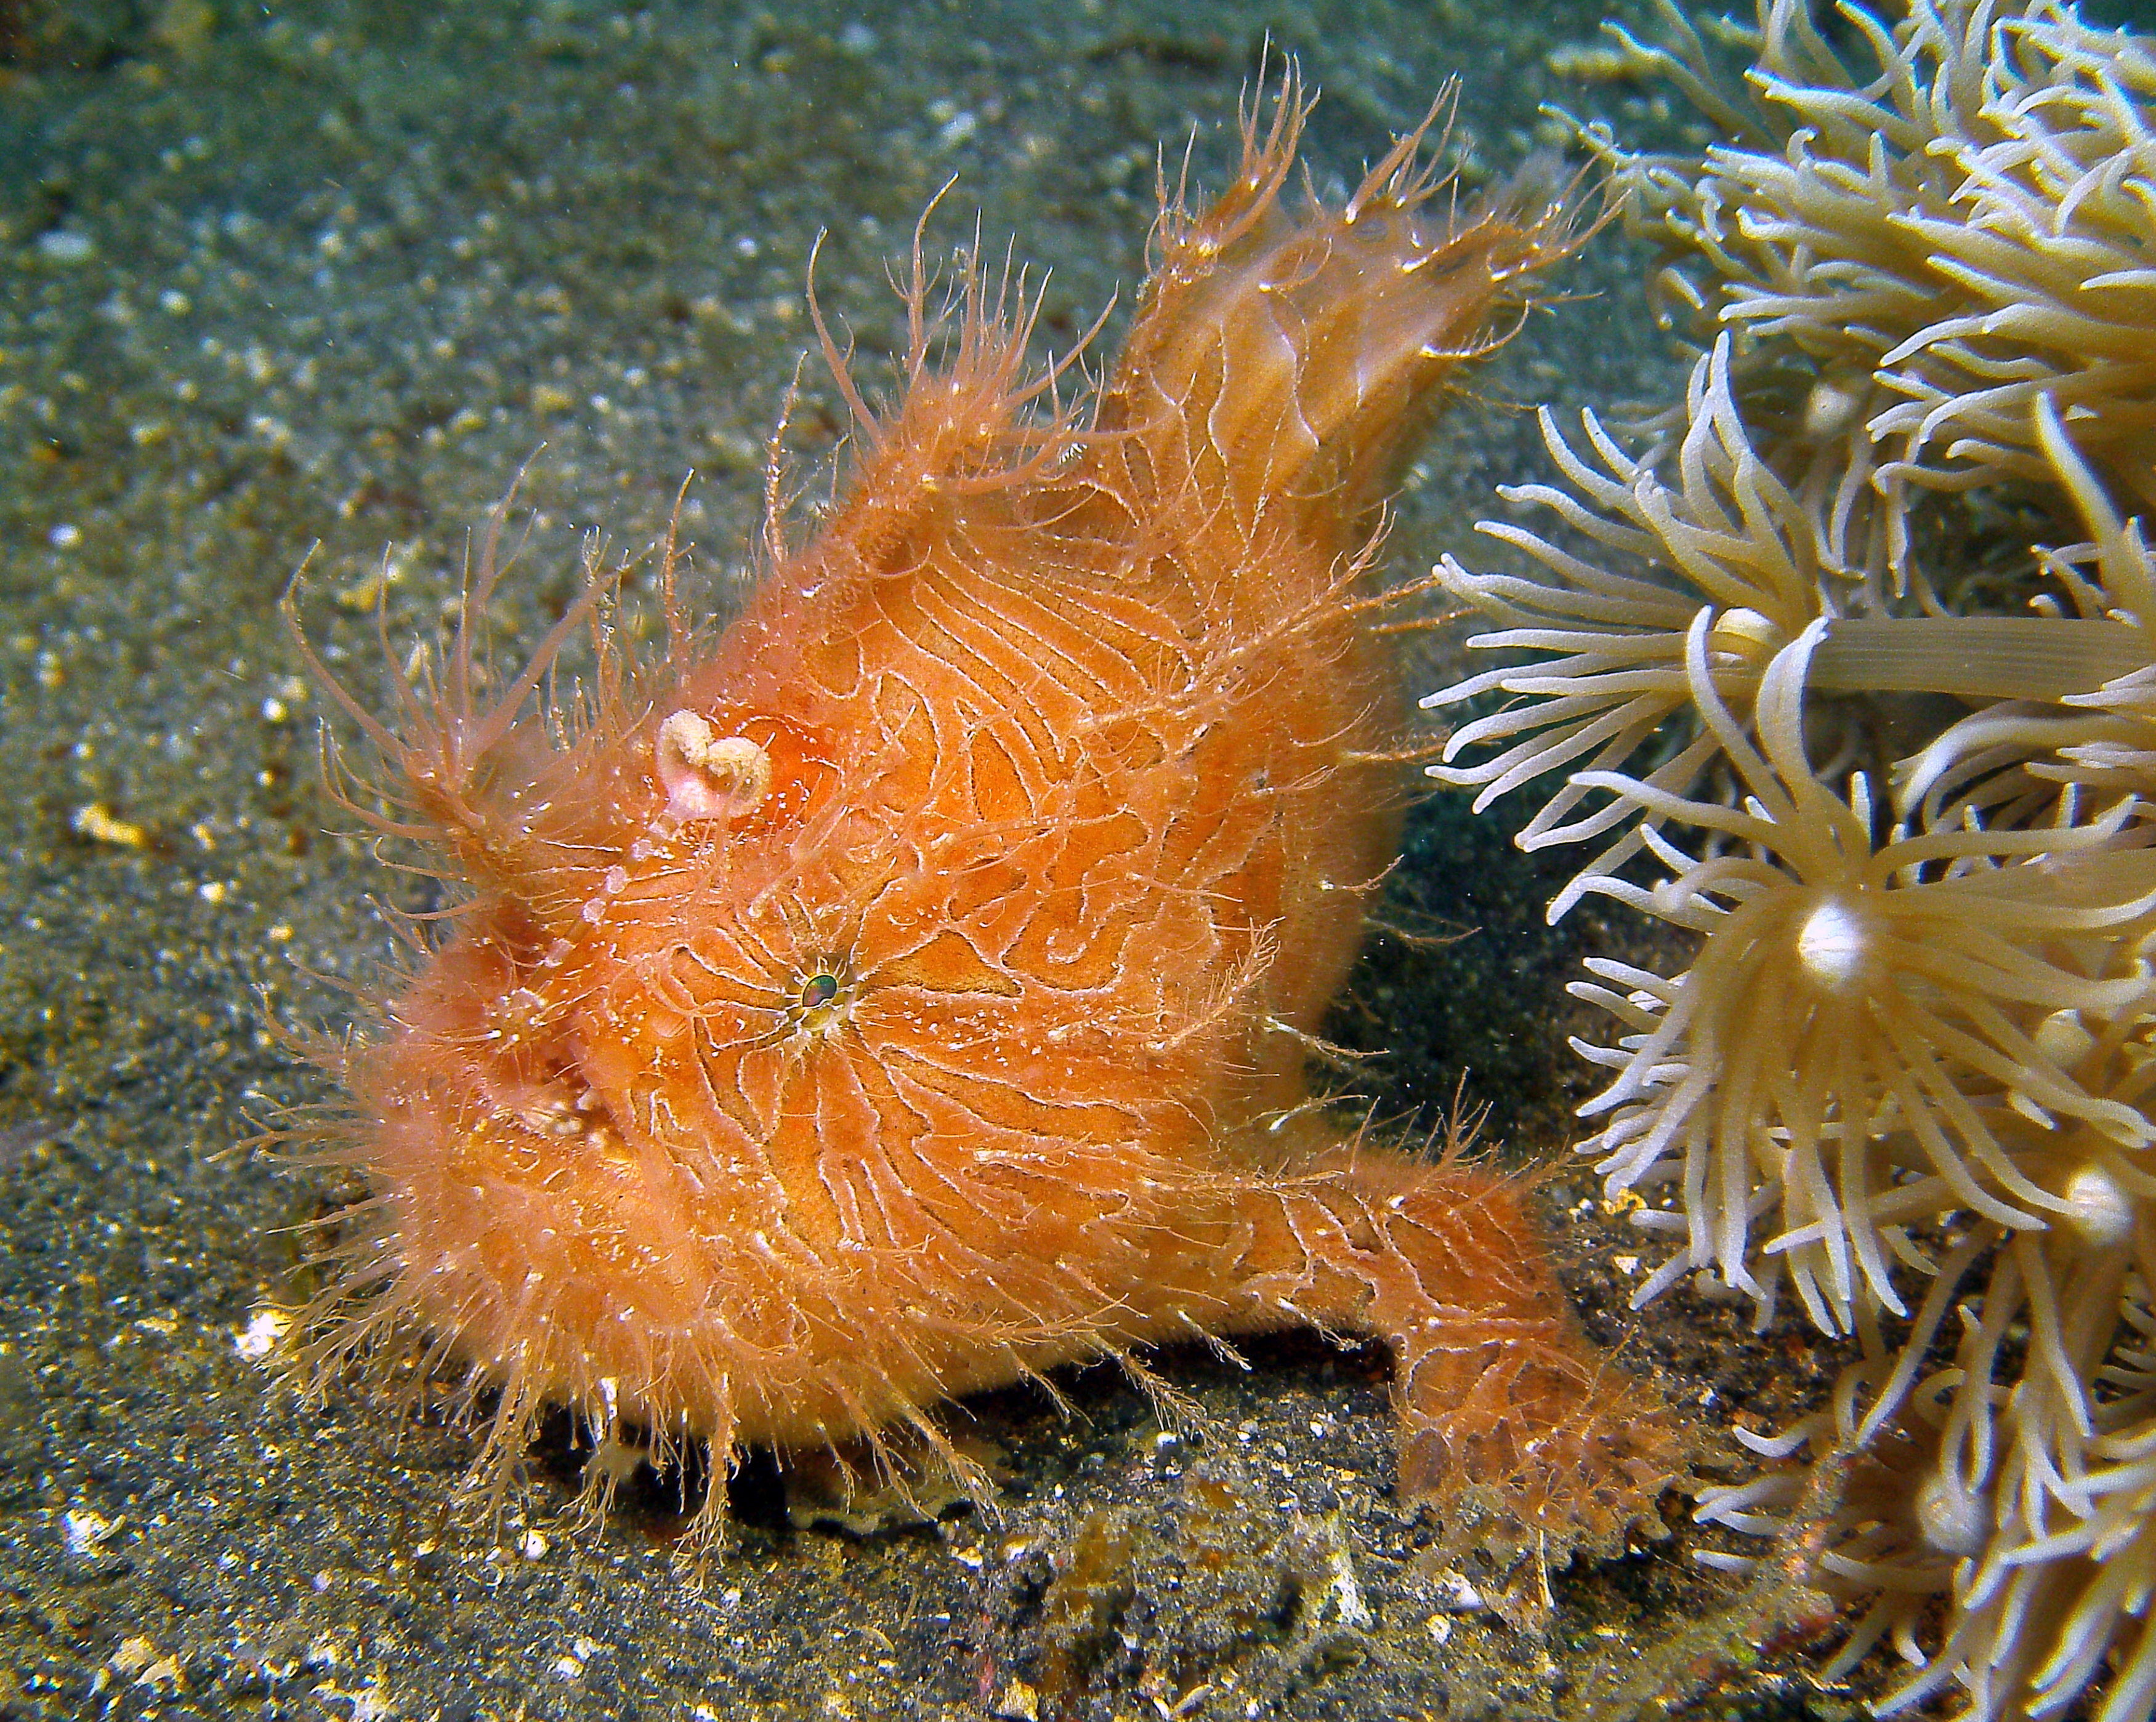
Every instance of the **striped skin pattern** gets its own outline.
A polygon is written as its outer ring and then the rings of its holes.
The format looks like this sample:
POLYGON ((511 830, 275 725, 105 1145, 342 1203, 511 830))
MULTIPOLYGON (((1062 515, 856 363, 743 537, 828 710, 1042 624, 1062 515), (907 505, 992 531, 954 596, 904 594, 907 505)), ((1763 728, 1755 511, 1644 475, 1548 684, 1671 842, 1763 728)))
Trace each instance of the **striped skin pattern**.
POLYGON ((390 762, 388 829, 428 840, 470 902, 388 1004, 386 1032, 336 1056, 355 1109, 326 1156, 362 1169, 377 1192, 304 1343, 318 1368, 371 1357, 389 1379, 460 1369, 473 1399, 499 1393, 487 1466, 513 1464, 548 1405, 571 1407, 605 1453, 927 1448, 978 1485, 931 1414, 940 1400, 1081 1362, 1163 1340, 1305 1325, 1384 1338, 1397 1354, 1403 1484, 1513 1547, 1610 1546, 1681 1465, 1683 1443, 1650 1389, 1604 1364, 1578 1335, 1523 1208, 1520 1185, 1453 1157, 1433 1164, 1373 1144, 1312 1104, 1304 1065, 1396 850, 1410 738, 1369 567, 1382 501, 1447 376, 1502 340, 1536 272, 1578 243, 1563 201, 1460 217, 1404 139, 1341 210, 1282 208, 1305 105, 1291 83, 1265 121, 1246 117, 1241 177, 1201 216, 1170 199, 1132 334, 1102 387, 1075 407, 1025 361, 1030 310, 969 266, 939 324, 916 259, 908 392, 879 418, 829 353, 860 423, 850 486, 814 541, 773 559, 747 610, 715 642, 697 642, 665 578, 673 643, 663 662, 632 669, 608 642, 580 714, 521 716, 569 623, 481 710, 469 638, 494 574, 485 558, 459 641, 386 723, 329 684, 390 762))

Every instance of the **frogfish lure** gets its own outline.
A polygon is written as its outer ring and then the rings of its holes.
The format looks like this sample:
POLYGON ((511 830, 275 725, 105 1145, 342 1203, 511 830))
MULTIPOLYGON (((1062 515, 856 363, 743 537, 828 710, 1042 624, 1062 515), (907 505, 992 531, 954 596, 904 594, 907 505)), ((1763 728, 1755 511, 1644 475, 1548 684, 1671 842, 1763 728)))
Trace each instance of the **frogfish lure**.
MULTIPOLYGON (((1306 1326, 1382 1338, 1394 1355, 1399 1484, 1494 1547, 1613 1548, 1683 1463, 1686 1441, 1654 1391, 1594 1352, 1564 1302, 1516 1180, 1461 1159, 1398 1152, 1311 1103, 1306 1059, 1397 848, 1413 738, 1372 566, 1382 505, 1449 377, 1501 341, 1543 269, 1577 247, 1581 223, 1563 197, 1502 197, 1463 213, 1410 135, 1338 207, 1291 208, 1284 192, 1307 105, 1291 74, 1269 113, 1246 112, 1240 177, 1202 214, 1166 197, 1134 325, 1104 381, 1074 401, 1025 356, 1037 303, 969 261, 938 316, 916 249, 904 398, 871 411, 828 334, 823 344, 857 423, 852 469, 814 541, 788 551, 773 510, 771 563, 742 613, 714 641, 685 622, 665 553, 668 649, 635 665, 597 622, 598 661, 573 710, 531 715, 575 611, 490 696, 475 637, 500 565, 484 556, 436 669, 391 673, 396 710, 377 716, 299 648, 385 761, 379 800, 332 771, 381 830, 423 841, 463 901, 385 1001, 382 1028, 333 1053, 351 1107, 319 1151, 363 1176, 373 1194, 341 1220, 333 1283, 300 1325, 296 1345, 321 1381, 358 1360, 387 1380, 454 1374, 492 1421, 482 1471, 515 1464, 550 1407, 567 1407, 605 1454, 836 1451, 943 1463, 984 1487, 938 1422, 939 1402, 1055 1370, 1171 1340, 1306 1326)), ((620 1467, 592 1465, 598 1504, 620 1467)))

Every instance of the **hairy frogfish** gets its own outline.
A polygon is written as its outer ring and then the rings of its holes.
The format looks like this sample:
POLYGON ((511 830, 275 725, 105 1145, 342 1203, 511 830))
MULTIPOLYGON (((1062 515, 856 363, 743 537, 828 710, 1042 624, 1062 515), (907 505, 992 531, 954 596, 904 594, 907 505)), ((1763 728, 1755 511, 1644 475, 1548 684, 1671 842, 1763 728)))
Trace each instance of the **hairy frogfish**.
POLYGON ((685 621, 670 535, 662 569, 670 644, 639 665, 613 642, 598 578, 521 671, 489 678, 474 642, 497 564, 489 551, 434 669, 392 674, 398 710, 378 718, 300 649, 387 761, 377 825, 424 841, 462 900, 385 1002, 383 1027, 333 1054, 352 1104, 322 1154, 362 1173, 373 1195, 341 1220, 336 1281, 300 1327, 303 1358, 456 1377, 493 1416, 485 1468, 514 1463, 551 1407, 567 1408, 604 1452, 729 1458, 744 1448, 937 1456, 978 1484, 937 1416, 939 1402, 1078 1364, 1164 1342, 1301 1326, 1383 1339, 1394 1356, 1400 1488, 1496 1547, 1611 1548, 1684 1464, 1685 1437, 1651 1388, 1611 1366, 1581 1335, 1526 1209, 1522 1181, 1462 1159, 1398 1151, 1313 1101, 1307 1061, 1397 849, 1413 736, 1387 630, 1399 610, 1371 572, 1383 505, 1450 377, 1496 345, 1582 226, 1564 195, 1506 196, 1464 214, 1409 136, 1338 208, 1284 196, 1306 105, 1291 79, 1269 117, 1247 113, 1238 179, 1202 214, 1165 196, 1145 288, 1120 356, 1090 391, 1026 356, 1037 302, 968 261, 938 311, 916 249, 903 400, 872 411, 828 333, 824 348, 857 423, 851 470, 814 541, 789 550, 774 507, 768 566, 742 612, 714 639, 685 621), (599 642, 574 709, 532 710, 581 612, 599 642))

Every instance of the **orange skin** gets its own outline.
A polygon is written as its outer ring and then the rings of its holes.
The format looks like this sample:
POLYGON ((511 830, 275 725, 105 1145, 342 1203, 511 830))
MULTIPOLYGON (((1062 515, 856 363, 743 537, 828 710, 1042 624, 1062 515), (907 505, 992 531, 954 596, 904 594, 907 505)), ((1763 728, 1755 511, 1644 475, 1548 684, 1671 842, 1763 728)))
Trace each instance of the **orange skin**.
POLYGON ((468 643, 424 693, 403 682, 395 732, 330 684, 399 773, 383 828, 429 840, 472 900, 388 1006, 390 1032, 338 1058, 357 1112, 337 1157, 365 1171, 377 1215, 311 1328, 321 1357, 414 1350, 501 1393, 491 1451, 511 1463, 547 1404, 570 1406, 604 1443, 835 1449, 912 1432, 963 1471, 931 1412, 940 1400, 1163 1340, 1305 1325, 1383 1337, 1395 1351, 1404 1486, 1551 1554, 1611 1543, 1680 1466, 1681 1447, 1649 1388, 1606 1366, 1578 1335, 1514 1181, 1451 1157, 1435 1164, 1373 1145, 1311 1104, 1305 1062, 1396 851, 1410 739, 1369 566, 1380 505, 1445 379, 1521 308, 1529 277, 1578 243, 1566 208, 1453 217, 1404 139, 1341 211, 1281 208, 1304 107, 1291 85, 1263 134, 1247 119, 1241 177, 1204 216, 1167 208, 1135 330, 1088 415, 1058 406, 1023 356, 1030 324, 969 271, 948 331, 927 316, 916 258, 909 392, 894 415, 870 414, 832 353, 864 444, 842 504, 813 544, 777 557, 746 612, 701 657, 665 585, 675 643, 664 662, 632 675, 605 643, 592 710, 542 745, 519 715, 574 616, 492 709, 475 708, 468 643))

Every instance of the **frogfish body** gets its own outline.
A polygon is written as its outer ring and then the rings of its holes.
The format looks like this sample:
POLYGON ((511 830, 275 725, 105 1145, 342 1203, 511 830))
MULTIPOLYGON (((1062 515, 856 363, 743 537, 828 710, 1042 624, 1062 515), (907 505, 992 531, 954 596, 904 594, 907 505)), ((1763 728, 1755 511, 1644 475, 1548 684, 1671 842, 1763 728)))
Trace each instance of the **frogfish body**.
POLYGON ((335 1289, 306 1326, 317 1359, 413 1355, 499 1397, 491 1452, 512 1460, 548 1406, 567 1406, 604 1442, 665 1453, 925 1444, 963 1469, 932 1414, 941 1400, 1163 1340, 1302 1325, 1380 1336, 1394 1349, 1403 1488, 1554 1554, 1613 1541, 1680 1466, 1681 1443, 1650 1390, 1606 1365, 1579 1336, 1513 1181, 1477 1166, 1386 1150, 1312 1105, 1305 1063, 1397 848, 1409 730, 1370 565, 1379 510, 1439 391, 1577 237, 1562 201, 1455 218, 1406 138, 1339 210, 1282 207, 1304 105, 1291 86, 1265 126, 1248 119, 1240 179, 1207 213, 1164 209, 1152 274, 1122 357, 1082 413, 1026 364, 1029 318, 970 268, 940 337, 916 265, 907 393, 878 418, 834 366, 860 420, 855 470, 815 541, 774 560, 744 614, 701 647, 665 584, 674 643, 662 662, 633 671, 606 644, 586 710, 542 741, 523 711, 568 625, 482 710, 467 626, 441 671, 381 721, 330 683, 390 761, 388 828, 426 838, 470 901, 387 1004, 387 1031, 339 1054, 354 1111, 336 1148, 376 1192, 335 1289))

